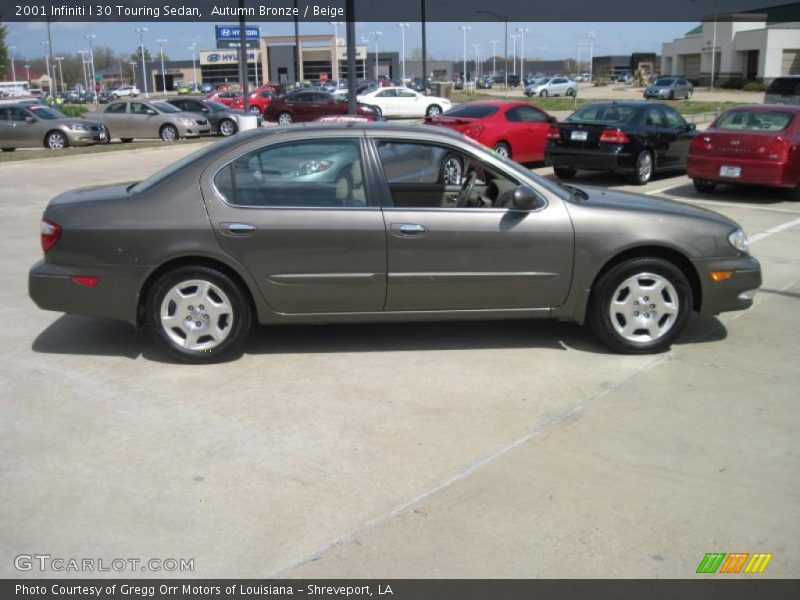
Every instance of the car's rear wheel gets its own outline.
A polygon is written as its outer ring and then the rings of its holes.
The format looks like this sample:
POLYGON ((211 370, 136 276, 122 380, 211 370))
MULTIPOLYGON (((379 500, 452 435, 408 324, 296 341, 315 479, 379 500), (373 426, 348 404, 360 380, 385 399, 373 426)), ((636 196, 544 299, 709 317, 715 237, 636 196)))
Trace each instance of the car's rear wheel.
POLYGON ((288 125, 293 123, 294 119, 291 113, 285 112, 281 112, 277 118, 277 122, 282 125, 288 125))
POLYGON ((631 182, 637 185, 644 185, 649 182, 652 177, 653 171, 653 154, 648 150, 642 150, 639 154, 637 158, 634 171, 630 176, 631 182))
POLYGON ((493 149, 496 153, 502 156, 507 158, 511 158, 511 151, 510 147, 507 143, 503 142, 498 142, 493 149))
POLYGON ((547 97, 548 95, 548 94, 547 90, 542 90, 539 92, 539 96, 542 97, 547 97))
POLYGON ((442 110, 440 106, 434 104, 434 105, 429 106, 426 111, 426 115, 430 117, 442 115, 442 110))
POLYGON ((252 323, 252 309, 244 292, 229 276, 215 269, 202 266, 185 266, 166 273, 158 278, 151 287, 146 300, 146 317, 149 330, 159 344, 173 356, 183 361, 199 363, 216 362, 237 352, 245 340, 252 323))
POLYGON ((164 141, 168 141, 168 142, 177 140, 179 138, 179 134, 177 129, 174 125, 166 124, 161 127, 159 132, 160 138, 164 141))
POLYGON ((674 91, 670 91, 668 97, 669 100, 674 100, 675 96, 674 91))
POLYGON ((571 97, 575 96, 576 92, 573 88, 568 88, 566 92, 566 95, 570 97, 571 97))
POLYGON ((676 265, 664 259, 654 257, 631 258, 614 266, 599 278, 593 287, 587 318, 589 327, 599 340, 615 351, 625 353, 644 354, 665 351, 684 329, 692 308, 692 291, 688 279, 676 265))
POLYGON ((111 137, 110 132, 107 127, 104 127, 105 139, 103 143, 108 144, 110 144, 111 140, 111 137))
POLYGON ((227 137, 232 135, 236 133, 237 131, 236 123, 230 119, 223 119, 219 125, 219 133, 223 136, 227 137))
POLYGON ((554 167, 554 172, 556 176, 560 179, 568 180, 574 178, 576 174, 577 170, 575 169, 563 167, 554 167))
POLYGON ((714 191, 717 185, 716 182, 700 179, 693 179, 693 184, 696 190, 701 193, 710 193, 714 191))
POLYGON ((460 158, 452 154, 445 157, 440 168, 440 182, 445 185, 461 185, 463 176, 463 166, 460 158))
POLYGON ((65 134, 61 132, 57 131, 52 131, 47 134, 45 138, 45 146, 52 150, 56 150, 66 148, 68 145, 68 140, 65 134))

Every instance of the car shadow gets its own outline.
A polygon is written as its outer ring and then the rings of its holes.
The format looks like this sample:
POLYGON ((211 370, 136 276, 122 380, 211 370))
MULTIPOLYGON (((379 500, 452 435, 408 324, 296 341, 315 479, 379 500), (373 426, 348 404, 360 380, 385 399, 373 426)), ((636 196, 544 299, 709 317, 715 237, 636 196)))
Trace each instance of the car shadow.
MULTIPOLYGON (((467 321, 404 323, 260 326, 253 328, 243 348, 243 353, 251 355, 418 351, 476 350, 535 348, 564 351, 568 349, 595 354, 613 354, 585 328, 573 323, 542 320, 506 321, 467 321)), ((140 357, 157 362, 181 364, 160 348, 145 331, 137 331, 127 323, 73 315, 62 315, 36 337, 31 348, 35 353, 119 357, 133 359, 140 357)), ((675 345, 715 342, 727 338, 725 327, 715 318, 701 317, 693 314, 684 332, 675 345)))
POLYGON ((663 191, 659 195, 669 198, 699 200, 710 202, 718 201, 729 203, 738 203, 744 205, 751 205, 756 204, 765 205, 785 203, 790 201, 782 189, 762 186, 734 186, 723 184, 718 185, 712 193, 698 193, 691 182, 688 182, 663 191))

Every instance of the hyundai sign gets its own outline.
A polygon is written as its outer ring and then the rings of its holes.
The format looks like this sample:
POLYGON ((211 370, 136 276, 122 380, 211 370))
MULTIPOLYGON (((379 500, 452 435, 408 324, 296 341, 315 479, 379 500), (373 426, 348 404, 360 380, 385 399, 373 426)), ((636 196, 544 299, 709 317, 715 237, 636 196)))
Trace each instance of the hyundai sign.
MULTIPOLYGON (((218 42, 223 41, 239 41, 240 35, 240 30, 239 26, 215 25, 216 35, 216 39, 218 42)), ((247 41, 258 41, 260 37, 260 27, 245 27, 245 36, 247 41)))

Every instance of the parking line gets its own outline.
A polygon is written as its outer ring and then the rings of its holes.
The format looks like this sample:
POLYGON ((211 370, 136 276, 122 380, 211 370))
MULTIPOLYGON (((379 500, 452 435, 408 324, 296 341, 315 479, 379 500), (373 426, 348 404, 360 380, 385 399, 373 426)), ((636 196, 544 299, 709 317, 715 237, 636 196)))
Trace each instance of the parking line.
POLYGON ((739 204, 731 202, 708 200, 679 196, 670 196, 666 198, 676 200, 707 205, 714 207, 725 207, 747 209, 781 213, 790 214, 800 214, 800 210, 795 210, 765 206, 758 206, 747 204, 739 204))
POLYGON ((645 192, 645 195, 654 195, 680 187, 685 184, 681 184, 679 185, 674 185, 645 192))
POLYGON ((791 221, 786 222, 763 232, 756 234, 750 238, 750 243, 752 244, 793 227, 800 225, 800 217, 791 221))

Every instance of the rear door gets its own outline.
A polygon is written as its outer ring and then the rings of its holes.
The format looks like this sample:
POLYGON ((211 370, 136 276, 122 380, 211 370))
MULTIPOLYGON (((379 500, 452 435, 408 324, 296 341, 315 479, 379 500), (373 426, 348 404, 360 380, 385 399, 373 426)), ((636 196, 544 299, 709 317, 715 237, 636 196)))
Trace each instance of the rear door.
POLYGON ((27 110, 20 107, 12 106, 7 108, 8 129, 7 129, 11 147, 24 147, 41 146, 44 139, 45 129, 37 117, 33 123, 26 122, 26 117, 30 116, 27 110))
POLYGON ((381 209, 373 200, 364 173, 362 132, 355 130, 334 138, 275 141, 266 145, 258 141, 221 159, 203 174, 202 187, 212 225, 220 246, 249 271, 269 305, 277 312, 290 314, 311 313, 373 312, 383 310, 386 292, 386 234, 381 209))
POLYGON ((110 137, 124 138, 129 137, 129 129, 127 121, 128 117, 127 110, 128 102, 113 102, 108 105, 103 113, 103 120, 110 133, 110 137))

